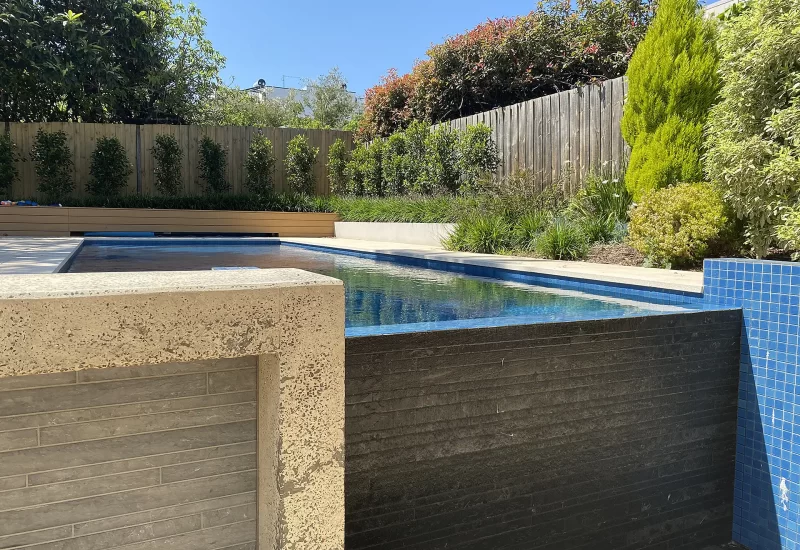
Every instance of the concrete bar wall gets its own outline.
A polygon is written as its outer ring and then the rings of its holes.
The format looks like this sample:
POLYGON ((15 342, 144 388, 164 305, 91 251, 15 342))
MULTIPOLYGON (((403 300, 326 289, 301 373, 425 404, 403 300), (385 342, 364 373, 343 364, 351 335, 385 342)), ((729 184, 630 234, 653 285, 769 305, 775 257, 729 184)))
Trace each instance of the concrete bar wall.
POLYGON ((108 548, 145 549, 166 547, 208 549, 343 548, 344 311, 342 282, 293 269, 170 273, 114 273, 4 276, 0 281, 0 495, 0 548, 30 545, 40 550, 108 548))

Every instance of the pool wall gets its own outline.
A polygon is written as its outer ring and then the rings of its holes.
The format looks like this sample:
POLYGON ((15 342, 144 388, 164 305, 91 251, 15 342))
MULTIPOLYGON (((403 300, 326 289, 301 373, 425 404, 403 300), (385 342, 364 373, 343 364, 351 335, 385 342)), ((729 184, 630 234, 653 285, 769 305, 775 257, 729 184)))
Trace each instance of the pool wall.
POLYGON ((521 548, 554 549, 697 548, 730 541, 733 513, 733 486, 741 312, 727 310, 608 320, 350 338, 346 339, 346 547, 350 550, 374 548, 521 548))
POLYGON ((743 308, 743 322, 740 377, 733 539, 754 550, 800 549, 799 501, 800 485, 800 357, 798 343, 800 328, 800 265, 786 262, 769 262, 737 259, 733 260, 706 260, 704 268, 706 301, 712 304, 743 308))

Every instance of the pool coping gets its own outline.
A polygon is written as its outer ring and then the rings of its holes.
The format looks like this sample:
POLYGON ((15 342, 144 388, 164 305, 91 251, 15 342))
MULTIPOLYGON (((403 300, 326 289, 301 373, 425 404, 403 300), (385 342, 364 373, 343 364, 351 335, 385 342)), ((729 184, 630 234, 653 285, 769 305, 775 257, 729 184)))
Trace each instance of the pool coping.
POLYGON ((479 254, 464 252, 455 252, 428 246, 381 242, 348 240, 333 238, 280 238, 281 243, 307 245, 334 250, 344 250, 378 255, 395 256, 497 269, 542 276, 569 279, 647 289, 685 293, 699 297, 703 296, 703 273, 650 268, 552 260, 499 255, 479 254))
MULTIPOLYGON (((75 244, 72 249, 64 253, 57 265, 52 266, 50 273, 65 272, 84 243, 121 240, 140 243, 154 242, 208 243, 221 242, 247 244, 292 244, 316 247, 333 251, 343 251, 392 257, 410 258, 427 261, 466 265, 534 275, 647 289, 676 292, 696 297, 703 297, 703 273, 590 263, 547 260, 509 256, 454 252, 434 247, 396 243, 351 240, 332 238, 214 237, 116 237, 49 238, 14 237, 0 240, 0 245, 7 240, 28 242, 32 245, 71 241, 75 244)), ((4 263, 0 263, 0 274, 4 274, 3 267, 4 263)), ((16 269, 7 273, 21 273, 16 269)), ((52 253, 44 250, 42 254, 52 253)), ((38 273, 47 273, 39 269, 38 273)))

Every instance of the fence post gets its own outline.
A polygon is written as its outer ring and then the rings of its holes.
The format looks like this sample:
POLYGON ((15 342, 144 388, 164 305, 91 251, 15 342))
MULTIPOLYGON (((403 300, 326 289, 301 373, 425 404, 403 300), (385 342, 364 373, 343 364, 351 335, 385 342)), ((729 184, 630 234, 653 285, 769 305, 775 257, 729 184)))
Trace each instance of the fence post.
POLYGON ((135 161, 136 165, 136 187, 137 195, 142 195, 142 173, 141 150, 141 126, 137 124, 136 127, 136 157, 135 161))

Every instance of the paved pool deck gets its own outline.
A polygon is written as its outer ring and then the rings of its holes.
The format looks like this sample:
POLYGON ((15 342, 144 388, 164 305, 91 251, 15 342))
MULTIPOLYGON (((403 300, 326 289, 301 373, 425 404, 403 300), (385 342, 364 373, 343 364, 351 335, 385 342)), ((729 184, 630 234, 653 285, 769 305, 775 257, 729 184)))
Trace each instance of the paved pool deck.
POLYGON ((344 249, 367 253, 390 254, 429 260, 436 260, 547 275, 606 282, 696 293, 703 293, 703 272, 695 272, 577 262, 551 260, 532 258, 447 251, 443 249, 429 246, 331 238, 280 238, 283 242, 322 246, 337 249, 344 249))
POLYGON ((0 239, 0 274, 45 274, 57 272, 78 248, 82 242, 82 238, 61 237, 47 238, 21 237, 5 237, 0 239))
MULTIPOLYGON (((321 246, 333 249, 343 249, 367 253, 387 254, 432 260, 444 261, 547 275, 673 290, 696 293, 701 293, 703 288, 703 276, 701 272, 693 272, 577 262, 560 261, 508 256, 454 252, 430 246, 332 238, 280 238, 282 242, 321 246)), ((0 274, 36 273, 41 274, 58 272, 83 242, 83 238, 54 238, 10 237, 0 239, 0 274)))

